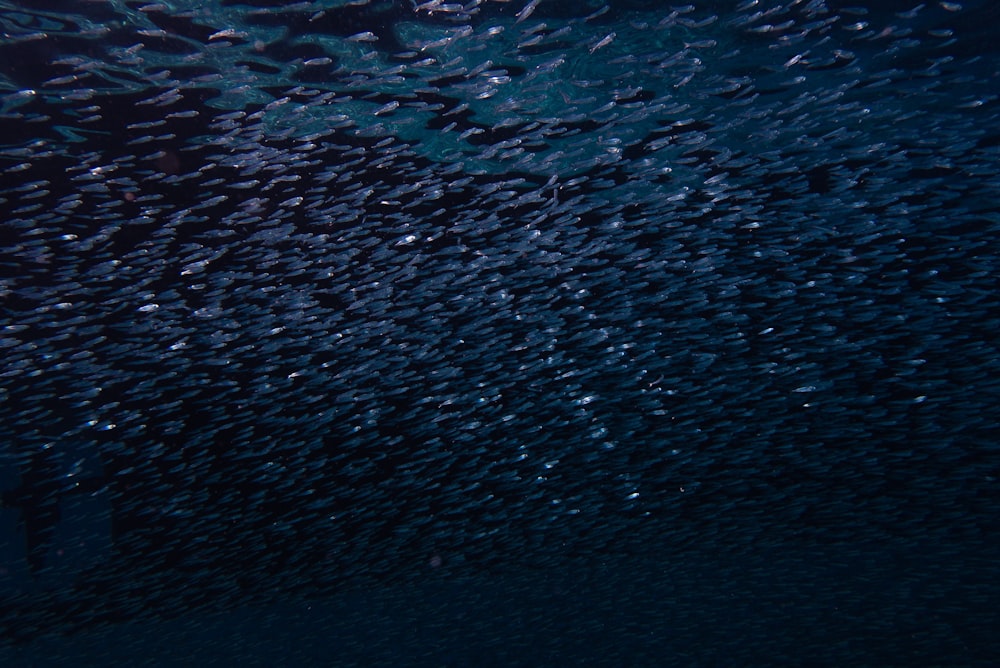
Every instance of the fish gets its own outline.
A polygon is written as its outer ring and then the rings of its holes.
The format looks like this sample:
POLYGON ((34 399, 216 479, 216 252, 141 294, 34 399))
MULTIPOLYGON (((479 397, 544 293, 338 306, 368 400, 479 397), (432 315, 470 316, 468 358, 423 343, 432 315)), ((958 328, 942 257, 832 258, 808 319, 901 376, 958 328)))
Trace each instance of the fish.
MULTIPOLYGON (((550 665, 662 665, 665 648, 686 663, 784 663, 809 655, 831 664, 916 662, 973 665, 996 655, 998 410, 1000 232, 995 8, 987 1, 900 3, 764 0, 672 6, 641 2, 350 2, 82 4, 55 12, 20 2, 0 12, 0 500, 0 661, 58 662, 64 647, 124 630, 120 653, 168 660, 207 628, 225 638, 227 619, 257 609, 339 643, 338 665, 550 665)), ((280 657, 246 637, 221 660, 318 663, 305 640, 280 657)), ((125 660, 91 644, 80 655, 100 666, 125 660)))

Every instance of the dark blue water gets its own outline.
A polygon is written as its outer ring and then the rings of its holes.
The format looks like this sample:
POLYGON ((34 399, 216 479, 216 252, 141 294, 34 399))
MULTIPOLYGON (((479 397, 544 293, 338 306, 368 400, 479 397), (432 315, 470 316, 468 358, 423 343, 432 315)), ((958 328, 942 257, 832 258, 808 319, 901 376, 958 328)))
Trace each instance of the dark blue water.
POLYGON ((322 2, 0 3, 0 660, 5 665, 437 666, 990 665, 998 653, 1000 349, 997 18, 992 2, 641 2, 637 1, 322 2))

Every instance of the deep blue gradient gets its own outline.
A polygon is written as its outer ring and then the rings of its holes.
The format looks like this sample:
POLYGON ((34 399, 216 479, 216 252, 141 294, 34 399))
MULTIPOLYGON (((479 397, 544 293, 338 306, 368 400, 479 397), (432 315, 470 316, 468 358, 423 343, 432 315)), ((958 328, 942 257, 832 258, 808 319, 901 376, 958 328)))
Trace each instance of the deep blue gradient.
POLYGON ((187 1, 0 4, 0 665, 439 666, 989 665, 1000 653, 1000 487, 1000 206, 1000 71, 994 2, 753 1, 689 3, 540 0, 251 2, 187 1))

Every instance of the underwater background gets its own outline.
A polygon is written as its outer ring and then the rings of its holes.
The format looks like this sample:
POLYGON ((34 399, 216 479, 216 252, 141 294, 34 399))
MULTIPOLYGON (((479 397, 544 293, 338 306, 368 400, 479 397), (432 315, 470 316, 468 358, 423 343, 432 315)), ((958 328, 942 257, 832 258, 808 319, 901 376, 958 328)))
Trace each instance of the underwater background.
POLYGON ((1000 655, 1000 5, 990 0, 694 0, 688 4, 643 0, 306 0, 0 1, 0 666, 455 666, 992 666, 1000 655))

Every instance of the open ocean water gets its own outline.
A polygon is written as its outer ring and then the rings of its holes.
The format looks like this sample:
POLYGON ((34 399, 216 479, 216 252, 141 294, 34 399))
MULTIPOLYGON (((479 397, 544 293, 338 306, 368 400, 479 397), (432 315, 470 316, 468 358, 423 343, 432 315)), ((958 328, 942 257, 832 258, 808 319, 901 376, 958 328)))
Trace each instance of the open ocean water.
POLYGON ((0 1, 0 666, 451 666, 997 666, 1000 654, 1000 7, 994 0, 690 0, 690 4, 651 0, 163 0, 0 1))

